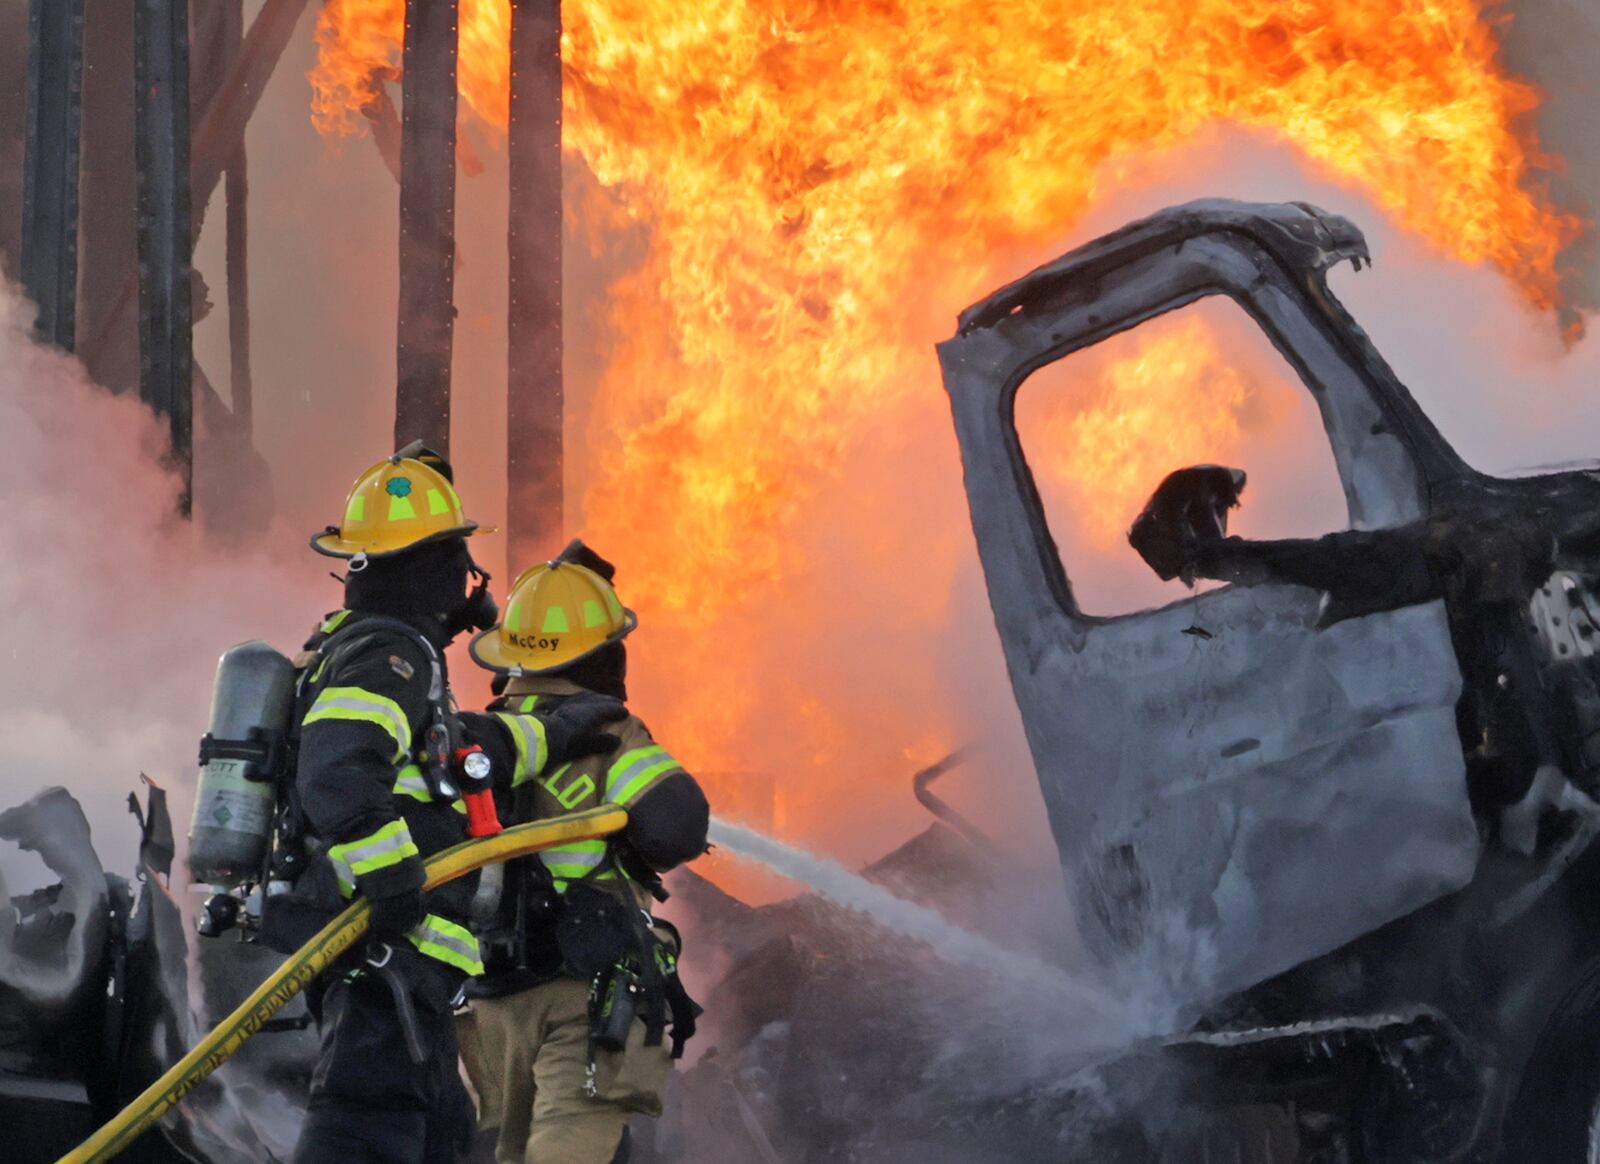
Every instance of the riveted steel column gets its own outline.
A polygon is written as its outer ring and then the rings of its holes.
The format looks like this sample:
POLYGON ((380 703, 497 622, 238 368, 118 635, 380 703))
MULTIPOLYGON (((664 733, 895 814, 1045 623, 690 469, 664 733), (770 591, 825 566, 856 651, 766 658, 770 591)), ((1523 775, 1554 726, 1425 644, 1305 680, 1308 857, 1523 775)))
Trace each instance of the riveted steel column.
POLYGON ((83 0, 31 0, 29 19, 21 270, 24 291, 38 307, 36 333, 42 341, 70 351, 75 347, 79 179, 83 44, 83 0))
POLYGON ((510 176, 507 436, 508 440, 508 550, 513 569, 554 551, 562 541, 563 511, 562 246, 563 224, 561 137, 562 105, 560 0, 512 0, 510 114, 508 145, 510 176))
POLYGON ((187 0, 135 0, 135 141, 140 320, 140 396, 170 423, 170 458, 184 479, 179 508, 187 515, 192 496, 192 366, 190 148, 187 0))
MULTIPOLYGON (((264 0, 227 75, 195 125, 192 137, 191 202, 200 208, 194 224, 196 228, 217 185, 244 138, 246 127, 307 5, 309 0, 264 0)), ((103 295, 103 316, 94 334, 87 337, 85 357, 92 362, 115 347, 125 316, 137 292, 137 277, 123 274, 119 266, 113 294, 103 295)), ((108 263, 104 255, 96 259, 97 272, 104 276, 108 263)), ((101 34, 103 19, 97 19, 91 32, 101 34)), ((112 14, 101 7, 96 17, 107 18, 112 14)))
MULTIPOLYGON (((242 135, 225 173, 225 251, 230 357, 230 393, 231 411, 242 436, 248 441, 253 425, 253 389, 250 358, 250 322, 248 244, 248 171, 245 144, 242 135)), ((238 59, 243 37, 243 0, 231 0, 227 12, 234 62, 238 59)))
POLYGON ((420 438, 442 453, 448 453, 454 308, 453 304, 458 0, 407 0, 403 58, 397 369, 396 448, 420 438))

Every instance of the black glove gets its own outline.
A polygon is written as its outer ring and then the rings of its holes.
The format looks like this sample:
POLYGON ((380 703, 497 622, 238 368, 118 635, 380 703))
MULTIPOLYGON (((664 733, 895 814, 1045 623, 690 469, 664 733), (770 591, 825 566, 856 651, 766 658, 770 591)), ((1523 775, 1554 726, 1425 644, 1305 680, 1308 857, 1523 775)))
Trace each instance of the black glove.
POLYGON ((425 875, 421 858, 412 856, 374 873, 356 876, 358 891, 369 900, 371 910, 369 932, 374 939, 393 943, 400 940, 423 920, 427 912, 422 887, 425 875))
POLYGON ((610 752, 620 746, 619 737, 598 731, 602 725, 623 720, 627 714, 625 704, 616 698, 589 693, 582 693, 566 698, 548 707, 536 707, 532 713, 544 726, 550 765, 564 763, 594 754, 610 752))
POLYGON ((1131 545, 1164 582, 1178 578, 1192 587, 1199 572, 1196 560, 1197 550, 1214 545, 1226 536, 1229 509, 1237 507, 1247 477, 1243 471, 1215 465, 1201 465, 1175 470, 1164 479, 1133 523, 1127 536, 1131 545))

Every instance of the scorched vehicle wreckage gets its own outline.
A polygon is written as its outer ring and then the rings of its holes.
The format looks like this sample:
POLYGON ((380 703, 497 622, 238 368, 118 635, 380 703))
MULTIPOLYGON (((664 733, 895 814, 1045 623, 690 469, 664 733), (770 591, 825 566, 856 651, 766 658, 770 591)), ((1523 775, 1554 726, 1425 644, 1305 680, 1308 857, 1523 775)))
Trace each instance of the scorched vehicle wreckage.
MULTIPOLYGON (((1132 1109, 1098 1161, 1465 1161, 1567 1164, 1600 1156, 1600 689, 1600 471, 1583 469, 1507 479, 1477 473, 1452 450, 1328 289, 1329 267, 1368 256, 1354 225, 1310 206, 1201 201, 1163 212, 1081 247, 971 307, 939 352, 963 461, 971 516, 1008 667, 1086 946, 1106 968, 1157 967, 1183 1032, 1141 1059, 1167 1079, 1159 1111, 1132 1109), (1143 613, 1102 619, 1080 610, 1023 453, 1013 410, 1018 389, 1039 368, 1206 296, 1228 296, 1260 327, 1314 397, 1343 486, 1351 529, 1311 541, 1248 541, 1225 536, 1245 475, 1216 465, 1179 470, 1160 485, 1131 535, 1136 548, 1163 577, 1215 578, 1231 584, 1143 613)), ((18 1127, 51 1102, 64 1138, 107 1116, 173 1054, 184 989, 175 909, 156 879, 173 852, 163 810, 146 817, 144 903, 133 904, 127 884, 58 849, 88 846, 87 833, 28 823, 66 809, 60 791, 0 820, 0 834, 44 850, 64 885, 15 904, 26 925, 0 925, 0 1125, 18 1127)), ((191 1095, 165 1134, 199 1157, 224 1108, 248 1117, 251 1093, 191 1095)), ((257 1037, 270 1075, 286 1080, 311 1046, 295 1031, 257 1037)))
MULTIPOLYGON (((1600 852, 1600 659, 1600 470, 1579 468, 1505 480, 1472 470, 1450 447, 1326 285, 1333 264, 1368 260, 1364 237, 1349 221, 1304 204, 1263 205, 1207 200, 1164 211, 1079 248, 969 308, 939 351, 960 445, 971 515, 1005 657, 1086 943, 1105 964, 1170 967, 1173 997, 1189 1004, 1194 1033, 1169 1044, 1182 1095, 1224 1124, 1247 1113, 1259 1132, 1239 1159, 1570 1162, 1600 1160, 1600 852), (1014 422, 1017 391, 1038 368, 1206 296, 1228 296, 1263 331, 1313 395, 1337 465, 1352 529, 1315 540, 1254 542, 1224 536, 1244 474, 1209 465, 1175 473, 1158 488, 1130 538, 1162 576, 1212 577, 1236 584, 1141 613, 1102 619, 1082 612, 1052 537, 1014 422)), ((1151 1158, 1199 1158, 1163 1151, 1155 1133, 1151 1158)))

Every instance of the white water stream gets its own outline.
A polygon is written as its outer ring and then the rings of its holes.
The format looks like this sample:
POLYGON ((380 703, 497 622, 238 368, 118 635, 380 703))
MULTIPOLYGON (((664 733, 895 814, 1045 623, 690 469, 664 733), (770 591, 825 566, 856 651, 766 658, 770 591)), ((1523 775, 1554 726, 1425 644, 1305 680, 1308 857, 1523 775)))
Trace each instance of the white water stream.
POLYGON ((1139 1008, 1029 954, 1003 948, 988 939, 954 925, 933 910, 902 898, 835 862, 784 843, 741 825, 713 818, 709 839, 731 852, 806 885, 836 904, 860 913, 885 928, 925 944, 943 960, 975 971, 991 985, 1025 993, 1043 1007, 1035 1016, 1058 1029, 1069 1025, 1081 1050, 1094 1046, 1123 1045, 1143 1032, 1149 1018, 1140 1021, 1139 1008))

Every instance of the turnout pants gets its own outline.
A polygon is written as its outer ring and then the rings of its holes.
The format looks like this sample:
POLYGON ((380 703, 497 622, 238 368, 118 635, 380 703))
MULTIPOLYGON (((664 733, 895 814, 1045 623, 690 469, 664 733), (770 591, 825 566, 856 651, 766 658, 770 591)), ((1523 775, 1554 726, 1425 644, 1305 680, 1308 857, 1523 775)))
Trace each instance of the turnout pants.
POLYGON ((636 1111, 658 1116, 671 1061, 667 1046, 644 1047, 644 1023, 636 1022, 625 1050, 619 1053, 597 1052, 591 1074, 586 983, 564 977, 506 997, 474 1000, 470 1011, 460 1017, 462 1057, 480 1100, 480 1124, 498 1128, 495 1164, 607 1164, 622 1158, 627 1121, 636 1111))
POLYGON ((341 964, 334 978, 314 1001, 322 1043, 312 1082, 308 1114, 293 1157, 294 1164, 449 1164, 471 1132, 471 1107, 457 1070, 457 1044, 450 1005, 461 980, 461 974, 408 947, 394 949, 381 969, 365 962, 341 964))

